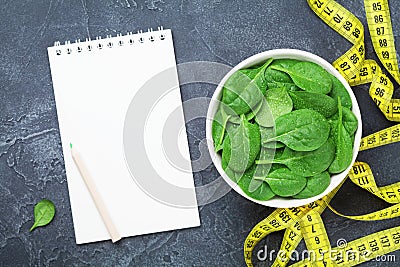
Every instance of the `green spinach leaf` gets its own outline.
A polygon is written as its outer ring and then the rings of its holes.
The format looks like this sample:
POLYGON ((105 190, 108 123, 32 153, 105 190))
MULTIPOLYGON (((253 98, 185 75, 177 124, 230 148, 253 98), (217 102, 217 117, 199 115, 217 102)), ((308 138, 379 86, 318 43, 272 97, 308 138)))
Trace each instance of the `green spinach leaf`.
POLYGON ((307 109, 303 109, 299 110, 296 110, 281 116, 276 119, 276 136, 272 138, 263 141, 263 144, 273 141, 280 141, 290 148, 297 151, 312 151, 322 146, 328 138, 330 130, 330 124, 321 114, 315 111, 307 109))
POLYGON ((259 71, 259 67, 262 67, 261 66, 254 68, 250 68, 239 70, 240 71, 244 74, 251 79, 255 79, 253 78, 256 76, 259 71))
POLYGON ((305 186, 306 186, 307 180, 305 177, 301 176, 286 168, 281 168, 269 173, 265 178, 255 178, 267 182, 271 188, 274 193, 279 196, 286 197, 292 196, 297 194, 302 191, 305 186))
POLYGON ((225 172, 231 180, 232 180, 236 183, 238 183, 242 177, 243 175, 243 173, 238 173, 230 169, 225 162, 222 165, 223 168, 225 172))
POLYGON ((291 78, 296 85, 306 91, 318 93, 326 94, 330 92, 332 87, 332 81, 328 72, 320 66, 314 63, 310 62, 300 62, 287 68, 275 65, 270 67, 273 69, 287 73, 291 78))
POLYGON ((279 88, 283 88, 287 90, 288 91, 300 91, 302 90, 293 83, 274 82, 273 82, 267 82, 267 91, 268 89, 279 88))
POLYGON ((350 96, 347 90, 343 84, 334 76, 330 74, 330 75, 332 82, 332 89, 330 93, 329 94, 336 102, 337 103, 338 102, 338 98, 340 98, 342 103, 341 103, 343 107, 346 107, 350 109, 352 108, 352 101, 350 96))
POLYGON ((262 99, 261 103, 261 107, 255 115, 255 122, 264 127, 273 127, 274 125, 274 121, 272 113, 272 111, 270 108, 270 107, 265 99, 262 99))
POLYGON ((230 116, 226 114, 222 105, 221 104, 217 112, 214 117, 214 119, 212 125, 212 136, 214 144, 215 151, 217 152, 222 149, 223 145, 223 141, 226 128, 228 120, 229 120, 230 116))
POLYGON ((293 65, 299 62, 300 61, 289 59, 275 59, 267 69, 265 75, 265 76, 267 83, 267 89, 278 88, 284 88, 289 91, 294 91, 299 89, 294 83, 288 74, 284 73, 284 72, 273 69, 270 67, 276 65, 284 68, 288 68, 293 65))
POLYGON ((283 83, 292 83, 293 85, 293 82, 289 75, 284 72, 277 70, 276 70, 271 67, 275 65, 275 62, 272 64, 266 69, 265 74, 265 78, 268 83, 276 83, 274 82, 283 83))
MULTIPOLYGON (((264 101, 260 101, 256 106, 256 107, 249 112, 245 114, 245 119, 248 121, 252 120, 255 116, 255 114, 259 112, 262 106, 263 102, 264 101)), ((229 122, 236 124, 240 124, 241 120, 240 116, 235 115, 231 115, 229 119, 229 122)))
MULTIPOLYGON (((284 151, 286 148, 287 147, 281 147, 283 148, 279 148, 275 149, 275 157, 273 158, 279 158, 283 155, 284 151)), ((283 165, 281 164, 272 164, 275 165, 283 165)))
POLYGON ((296 64, 300 62, 299 60, 284 58, 280 58, 282 59, 274 59, 273 63, 274 65, 278 65, 284 68, 289 68, 296 64))
POLYGON ((236 72, 231 75, 224 85, 222 97, 222 102, 225 103, 230 103, 234 101, 238 96, 239 90, 241 88, 243 88, 249 84, 251 80, 255 77, 259 70, 258 68, 250 68, 248 69, 243 69, 236 72))
POLYGON ((49 200, 47 199, 43 199, 35 205, 34 210, 34 215, 35 221, 31 228, 30 227, 30 231, 32 231, 36 228, 42 226, 44 226, 50 223, 54 217, 55 213, 55 207, 53 203, 49 200))
MULTIPOLYGON (((357 118, 351 110, 346 107, 342 106, 342 123, 346 130, 350 135, 354 135, 358 127, 358 122, 357 118)), ((339 113, 335 113, 330 119, 329 117, 329 120, 333 125, 337 125, 338 121, 339 113)))
POLYGON ((321 147, 313 151, 295 151, 289 148, 286 148, 281 156, 272 160, 262 160, 256 161, 256 164, 266 164, 277 163, 286 165, 288 168, 297 174, 306 177, 315 175, 324 171, 328 169, 333 161, 335 156, 335 145, 329 138, 321 147))
POLYGON ((274 148, 284 148, 285 146, 286 145, 280 142, 271 141, 273 142, 269 142, 262 145, 265 148, 273 149, 274 148))
POLYGON ((243 172, 251 166, 257 157, 260 151, 261 146, 260 133, 258 125, 249 123, 250 122, 246 121, 244 115, 241 115, 241 124, 230 134, 225 138, 223 146, 222 156, 222 160, 226 162, 228 167, 234 171, 239 172, 243 172))
POLYGON ((291 96, 293 103, 295 109, 310 109, 314 110, 318 112, 327 118, 333 116, 337 111, 337 105, 336 101, 332 98, 326 95, 318 93, 314 93, 305 91, 295 91, 293 92, 289 92, 290 97, 291 96))
MULTIPOLYGON (((258 160, 270 161, 274 159, 275 153, 275 149, 273 149, 261 148, 260 155, 259 153, 258 160)), ((272 166, 272 164, 264 164, 262 165, 256 165, 256 168, 254 173, 254 177, 265 177, 269 172, 272 166)), ((255 179, 253 179, 249 184, 248 188, 249 192, 253 192, 257 190, 258 188, 263 182, 259 180, 255 179)))
POLYGON ((279 117, 292 111, 293 108, 293 104, 292 100, 284 88, 274 88, 266 91, 265 97, 265 101, 263 101, 263 105, 259 112, 256 114, 255 119, 257 123, 261 126, 268 127, 274 127, 274 120, 279 117))
POLYGON ((238 183, 239 187, 242 189, 245 194, 254 199, 263 201, 268 200, 274 197, 275 195, 272 191, 270 187, 267 183, 262 181, 259 185, 255 190, 249 191, 250 183, 254 180, 253 176, 255 171, 255 165, 254 165, 246 171, 240 179, 238 183))
MULTIPOLYGON (((250 81, 247 85, 243 86, 243 83, 233 83, 225 84, 224 93, 226 95, 227 91, 231 91, 237 96, 233 98, 229 97, 223 97, 222 100, 229 107, 238 115, 247 113, 258 104, 266 90, 266 82, 264 73, 266 69, 272 61, 272 59, 270 59, 261 67, 257 69, 258 71, 256 75, 250 81)), ((242 74, 240 76, 247 76, 242 74)))
POLYGON ((334 124, 332 131, 332 137, 336 144, 336 150, 335 157, 332 163, 329 167, 328 171, 331 173, 340 173, 344 171, 351 163, 353 154, 353 146, 352 139, 350 135, 346 130, 342 122, 343 120, 343 109, 341 105, 341 100, 339 96, 338 102, 338 106, 339 114, 337 123, 334 124))
POLYGON ((261 142, 263 147, 272 149, 275 148, 282 148, 286 146, 283 143, 275 141, 267 142, 266 141, 271 139, 275 137, 276 135, 275 128, 273 127, 264 127, 260 126, 259 129, 260 127, 261 142))
POLYGON ((329 186, 330 182, 330 177, 329 173, 326 171, 324 172, 311 177, 308 177, 306 187, 299 193, 293 196, 295 198, 299 199, 303 199, 313 197, 318 195, 325 191, 325 189, 329 186))

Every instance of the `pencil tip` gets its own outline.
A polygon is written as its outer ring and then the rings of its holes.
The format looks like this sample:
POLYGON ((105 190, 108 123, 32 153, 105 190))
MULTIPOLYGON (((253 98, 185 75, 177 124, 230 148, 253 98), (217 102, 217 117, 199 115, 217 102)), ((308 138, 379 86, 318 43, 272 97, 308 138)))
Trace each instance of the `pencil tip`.
POLYGON ((70 143, 70 147, 72 150, 72 143, 70 143))

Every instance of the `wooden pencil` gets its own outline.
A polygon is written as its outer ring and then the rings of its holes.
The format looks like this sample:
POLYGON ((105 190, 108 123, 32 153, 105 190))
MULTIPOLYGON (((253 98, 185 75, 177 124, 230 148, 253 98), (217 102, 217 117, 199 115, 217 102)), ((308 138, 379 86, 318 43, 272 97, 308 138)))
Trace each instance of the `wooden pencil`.
POLYGON ((79 152, 70 144, 71 152, 72 157, 86 185, 96 206, 97 210, 98 210, 107 229, 111 237, 113 243, 121 239, 121 235, 118 232, 107 209, 101 196, 98 191, 93 179, 83 160, 79 152))

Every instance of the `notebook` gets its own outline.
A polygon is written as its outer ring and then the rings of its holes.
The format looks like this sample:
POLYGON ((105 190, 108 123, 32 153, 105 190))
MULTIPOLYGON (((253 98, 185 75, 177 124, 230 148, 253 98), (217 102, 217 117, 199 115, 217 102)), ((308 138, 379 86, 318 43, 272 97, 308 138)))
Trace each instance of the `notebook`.
POLYGON ((55 46, 48 48, 48 52, 65 164, 76 242, 80 244, 111 239, 109 234, 85 184, 71 156, 70 143, 79 151, 92 177, 108 211, 119 233, 125 237, 198 226, 200 223, 192 174, 175 59, 172 35, 171 30, 158 30, 117 36, 62 44, 56 42, 55 46), (172 153, 165 153, 165 147, 169 147, 172 153))

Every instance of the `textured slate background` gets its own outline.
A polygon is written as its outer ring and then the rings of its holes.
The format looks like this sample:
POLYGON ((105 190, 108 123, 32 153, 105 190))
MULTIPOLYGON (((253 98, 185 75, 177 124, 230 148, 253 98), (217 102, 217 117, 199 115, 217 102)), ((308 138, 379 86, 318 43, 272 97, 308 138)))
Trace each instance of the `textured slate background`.
MULTIPOLYGON (((202 226, 198 228, 127 238, 115 245, 108 242, 77 246, 75 242, 54 99, 46 48, 56 40, 72 40, 138 30, 162 25, 173 30, 177 63, 197 60, 221 62, 233 65, 256 53, 273 48, 297 48, 312 52, 332 62, 349 48, 350 44, 329 28, 314 15, 305 1, 292 0, 278 1, 240 1, 202 0, 197 1, 127 0, 96 1, 92 0, 14 0, 3 3, 0 7, 0 120, 0 266, 34 265, 39 266, 84 265, 109 266, 113 265, 132 266, 244 266, 242 247, 245 237, 254 225, 274 210, 254 204, 232 191, 219 201, 201 208, 200 213, 202 226), (34 204, 42 198, 48 198, 55 202, 58 211, 54 220, 49 226, 28 233, 32 222, 34 204)), ((326 210, 323 217, 332 245, 341 237, 350 241, 374 232, 399 225, 399 219, 375 222, 360 222, 343 219, 326 210)), ((399 143, 360 153, 359 160, 368 162, 372 167, 379 185, 397 182, 400 168, 399 143)), ((360 214, 377 210, 387 206, 383 202, 347 182, 333 201, 334 207, 347 214, 360 214)), ((368 95, 368 85, 353 88, 362 109, 364 136, 394 124, 385 120, 368 95)), ((187 127, 192 158, 197 158, 199 140, 205 137, 203 121, 192 121, 187 127)), ((201 96, 211 96, 216 86, 198 84, 182 87, 183 100, 201 96)), ((400 2, 390 0, 394 35, 399 39, 400 21, 400 2)), ((195 174, 196 184, 205 183, 217 178, 216 168, 212 167, 195 174)), ((345 1, 340 1, 366 24, 362 1, 345 1)), ((267 244, 270 249, 278 249, 283 233, 276 233, 268 237, 260 244, 260 248, 267 244)), ((367 58, 375 58, 369 38, 367 33, 367 58)), ((368 262, 362 266, 393 266, 393 263, 368 262)), ((400 263, 400 251, 393 254, 400 263)), ((261 266, 269 266, 270 262, 257 262, 261 266)), ((396 48, 400 51, 400 40, 396 48)))

